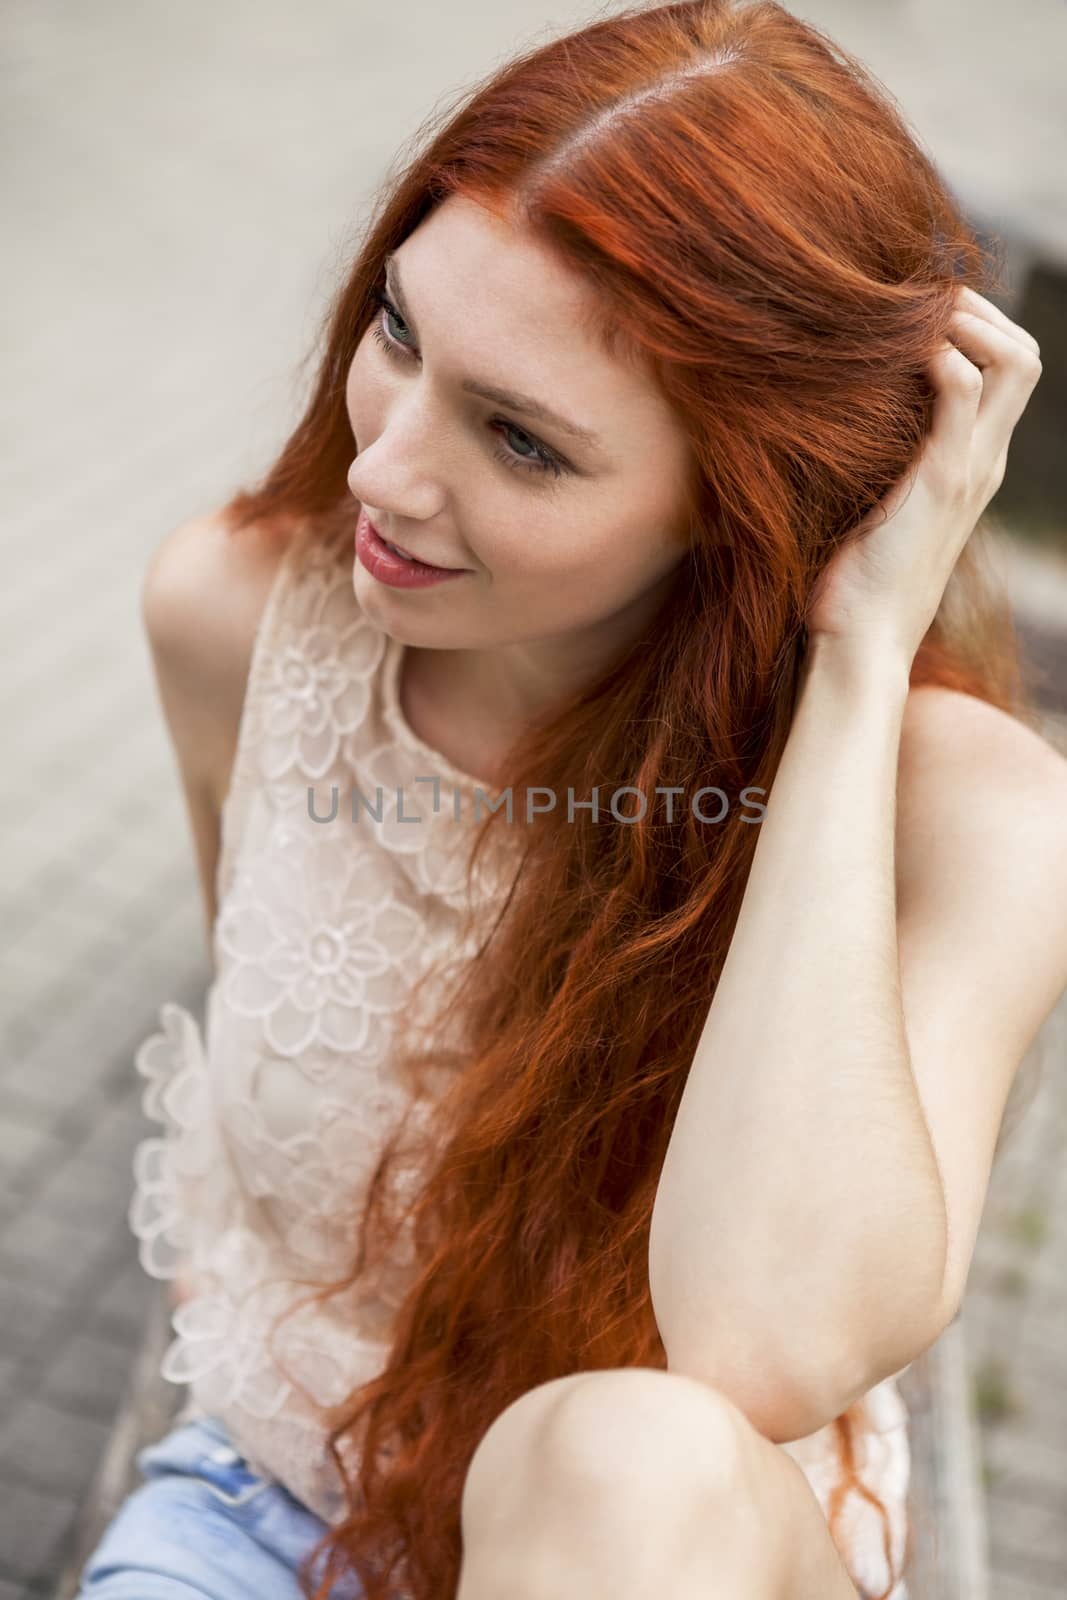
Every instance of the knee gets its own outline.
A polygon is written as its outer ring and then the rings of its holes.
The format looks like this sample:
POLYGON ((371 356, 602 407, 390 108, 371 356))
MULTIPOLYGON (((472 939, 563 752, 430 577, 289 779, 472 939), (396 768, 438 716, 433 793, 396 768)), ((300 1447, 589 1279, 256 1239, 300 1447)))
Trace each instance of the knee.
POLYGON ((707 1590, 709 1572, 751 1568, 751 1500, 743 1467, 745 1418, 725 1397, 699 1381, 653 1368, 614 1368, 552 1380, 523 1394, 496 1417, 472 1456, 460 1501, 465 1563, 457 1600, 478 1600, 504 1591, 527 1598, 570 1592, 625 1597, 651 1592, 698 1593, 707 1590))
POLYGON ((727 1498, 740 1488, 743 1470, 745 1418, 723 1394, 694 1379, 652 1368, 635 1367, 571 1374, 538 1386, 519 1397, 496 1418, 477 1448, 467 1478, 473 1492, 483 1485, 490 1493, 502 1483, 522 1484, 524 1496, 541 1492, 586 1498, 593 1504, 626 1505, 628 1494, 647 1512, 651 1501, 681 1509, 698 1503, 706 1508, 716 1498, 727 1498))
POLYGON ((580 1381, 561 1391, 546 1423, 541 1441, 541 1467, 576 1486, 609 1487, 615 1496, 634 1490, 646 1505, 650 1494, 663 1492, 678 1504, 692 1491, 706 1501, 707 1495, 728 1495, 737 1487, 743 1463, 743 1417, 723 1394, 697 1380, 652 1368, 616 1368, 578 1375, 580 1381))

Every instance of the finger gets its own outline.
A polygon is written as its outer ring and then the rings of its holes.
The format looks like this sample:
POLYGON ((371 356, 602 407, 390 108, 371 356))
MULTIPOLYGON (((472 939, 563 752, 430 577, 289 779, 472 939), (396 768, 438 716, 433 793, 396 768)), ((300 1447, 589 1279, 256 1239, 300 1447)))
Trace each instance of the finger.
POLYGON ((1010 335, 1039 356, 1040 352, 1038 342, 1029 332, 1013 321, 988 299, 982 296, 968 286, 960 286, 957 305, 959 311, 964 311, 983 318, 1002 331, 1010 335))
POLYGON ((948 482, 960 474, 959 463, 969 463, 977 416, 982 397, 984 381, 982 371, 949 339, 930 357, 928 367, 936 391, 930 431, 924 453, 927 462, 941 466, 948 482))
POLYGON ((1004 450, 1041 374, 1041 364, 1031 349, 983 317, 961 312, 956 314, 950 327, 950 335, 964 355, 981 372, 981 389, 974 423, 972 460, 994 462, 1004 450))

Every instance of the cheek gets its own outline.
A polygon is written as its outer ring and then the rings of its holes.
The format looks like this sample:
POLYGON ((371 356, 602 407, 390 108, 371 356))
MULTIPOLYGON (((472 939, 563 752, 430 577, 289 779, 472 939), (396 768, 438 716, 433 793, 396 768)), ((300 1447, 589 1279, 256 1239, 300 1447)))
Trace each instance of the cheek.
POLYGON ((615 528, 590 530, 587 522, 568 520, 566 529, 537 524, 537 510, 530 512, 524 537, 497 535, 484 541, 483 557, 499 583, 513 583, 522 588, 531 602, 545 600, 577 619, 604 614, 627 604, 665 577, 684 558, 684 551, 660 538, 650 538, 646 529, 615 528))
POLYGON ((594 529, 579 524, 578 528, 555 544, 553 566, 556 571, 566 571, 602 591, 631 592, 657 580, 681 559, 683 552, 679 547, 669 545, 665 538, 649 532, 648 527, 635 527, 616 524, 610 530, 594 529))
POLYGON ((367 346, 370 335, 366 334, 357 349, 349 367, 345 388, 345 402, 349 420, 354 436, 358 438, 360 432, 366 432, 366 425, 373 404, 375 385, 372 369, 367 357, 367 346))

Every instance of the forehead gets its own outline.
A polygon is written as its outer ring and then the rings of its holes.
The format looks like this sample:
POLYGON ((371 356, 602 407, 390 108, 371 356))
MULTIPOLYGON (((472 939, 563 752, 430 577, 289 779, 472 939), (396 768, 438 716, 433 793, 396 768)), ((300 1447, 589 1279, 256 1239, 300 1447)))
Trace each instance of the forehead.
POLYGON ((423 264, 446 270, 450 281, 467 289, 474 287, 495 300, 523 301, 529 315, 536 317, 547 311, 556 317, 592 311, 596 304, 592 286, 583 281, 541 240, 520 225, 508 221, 469 198, 456 195, 439 204, 399 246, 396 253, 402 269, 420 272, 423 264))
POLYGON ((450 196, 423 220, 393 251, 399 276, 423 345, 457 373, 540 396, 551 404, 554 394, 577 421, 590 425, 610 441, 612 429, 653 428, 657 437, 678 427, 649 370, 608 321, 605 335, 605 307, 594 286, 575 273, 544 241, 464 196, 450 196))

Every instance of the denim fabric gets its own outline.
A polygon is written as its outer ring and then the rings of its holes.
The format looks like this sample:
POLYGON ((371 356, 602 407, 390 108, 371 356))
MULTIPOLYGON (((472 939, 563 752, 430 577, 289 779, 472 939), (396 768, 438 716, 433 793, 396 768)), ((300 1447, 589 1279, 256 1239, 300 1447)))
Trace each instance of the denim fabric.
MULTIPOLYGON (((135 1461, 145 1481, 125 1499, 82 1571, 78 1600, 302 1600, 296 1574, 301 1561, 325 1533, 328 1526, 273 1479, 260 1477, 246 1465, 217 1417, 199 1417, 177 1425, 157 1443, 141 1449, 135 1461)), ((352 1576, 333 1586, 330 1600, 359 1600, 364 1590, 352 1576)), ((321 1557, 314 1574, 320 1579, 325 1561, 321 1557)))

